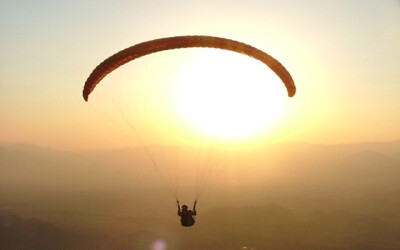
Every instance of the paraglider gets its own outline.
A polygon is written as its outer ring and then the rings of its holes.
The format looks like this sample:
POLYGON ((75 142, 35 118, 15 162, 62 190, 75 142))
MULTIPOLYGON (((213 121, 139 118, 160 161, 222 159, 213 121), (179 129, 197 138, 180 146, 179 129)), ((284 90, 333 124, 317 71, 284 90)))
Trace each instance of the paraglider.
MULTIPOLYGON (((223 38, 207 36, 178 36, 173 37, 157 39, 137 44, 133 46, 120 51, 105 60, 94 69, 86 81, 84 86, 83 93, 84 100, 88 101, 89 96, 97 85, 103 78, 116 69, 124 64, 136 59, 153 53, 172 49, 201 47, 202 48, 213 48, 231 51, 246 55, 260 61, 270 68, 281 80, 286 88, 289 97, 293 97, 297 91, 293 80, 290 74, 281 63, 266 53, 249 45, 233 40, 223 38)), ((197 213, 196 209, 197 197, 192 210, 189 210, 187 205, 180 206, 177 196, 178 215, 181 219, 181 225, 187 227, 194 225, 195 221, 194 217, 197 213)), ((151 155, 148 145, 144 144, 144 147, 149 155, 155 170, 158 170, 158 165, 151 155)), ((205 183, 205 177, 201 183, 205 183)), ((158 173, 163 177, 162 174, 158 173)))
POLYGON ((266 53, 258 49, 246 44, 232 40, 223 38, 207 36, 178 36, 176 37, 163 38, 140 43, 125 49, 109 57, 96 67, 90 75, 85 84, 83 91, 83 98, 87 101, 90 94, 101 80, 108 74, 122 65, 140 57, 148 55, 156 52, 173 49, 201 47, 222 49, 244 54, 254 58, 264 63, 277 74, 284 84, 287 90, 289 97, 293 97, 297 91, 293 80, 290 74, 281 63, 266 53))
POLYGON ((181 209, 179 201, 177 200, 178 213, 177 211, 178 216, 180 216, 181 225, 185 227, 189 227, 194 225, 195 223, 195 217, 197 214, 196 207, 197 203, 197 199, 194 203, 193 210, 189 210, 187 205, 186 204, 182 205, 182 209, 181 209))

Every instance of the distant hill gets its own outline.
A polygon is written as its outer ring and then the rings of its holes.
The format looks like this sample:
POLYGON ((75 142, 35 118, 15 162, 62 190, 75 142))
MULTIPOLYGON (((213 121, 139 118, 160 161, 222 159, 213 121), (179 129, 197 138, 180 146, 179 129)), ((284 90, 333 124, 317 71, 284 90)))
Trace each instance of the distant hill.
POLYGON ((30 219, 25 219, 10 212, 0 211, 0 249, 62 249, 71 248, 72 246, 76 246, 84 239, 62 230, 49 223, 46 223, 34 218, 30 219))
POLYGON ((400 232, 400 226, 396 220, 390 220, 379 218, 378 216, 361 214, 345 210, 339 210, 326 212, 316 211, 305 214, 295 213, 285 208, 275 204, 262 206, 226 207, 212 210, 200 216, 193 234, 181 233, 187 238, 182 238, 184 243, 182 249, 187 249, 195 245, 199 249, 203 248, 210 249, 238 249, 244 246, 256 249, 398 249, 400 242, 398 236, 400 232))
MULTIPOLYGON (((120 188, 134 185, 145 186, 148 181, 147 177, 153 178, 150 170, 140 166, 135 157, 127 158, 128 152, 120 151, 77 152, 59 151, 47 148, 42 148, 29 145, 14 145, 4 146, 0 146, 0 171, 3 173, 0 176, 0 185, 16 187, 31 187, 44 189, 48 188, 77 190, 82 189, 120 188), (135 170, 137 174, 133 174, 135 170)), ((129 154, 132 156, 133 148, 129 154)))
MULTIPOLYGON (((214 158, 204 158, 203 162, 211 161, 205 168, 216 165, 220 180, 215 182, 235 183, 240 185, 270 183, 280 184, 285 183, 303 185, 335 185, 339 188, 343 187, 366 188, 380 188, 393 189, 400 188, 398 181, 400 177, 400 140, 389 142, 331 145, 321 145, 301 143, 283 144, 277 144, 248 149, 237 149, 233 152, 224 154, 219 152, 215 152, 214 158), (224 162, 223 166, 218 169, 218 162, 224 162)), ((72 152, 55 150, 48 148, 42 148, 30 145, 0 145, 0 185, 47 188, 94 189, 102 189, 162 186, 163 183, 143 148, 129 148, 109 150, 99 150, 72 152)), ((189 169, 197 164, 202 163, 193 159, 196 152, 187 148, 161 147, 153 147, 152 150, 160 172, 167 178, 175 178, 181 181, 185 180, 189 183, 197 177, 189 169)), ((201 174, 205 174, 207 170, 200 167, 201 174)))

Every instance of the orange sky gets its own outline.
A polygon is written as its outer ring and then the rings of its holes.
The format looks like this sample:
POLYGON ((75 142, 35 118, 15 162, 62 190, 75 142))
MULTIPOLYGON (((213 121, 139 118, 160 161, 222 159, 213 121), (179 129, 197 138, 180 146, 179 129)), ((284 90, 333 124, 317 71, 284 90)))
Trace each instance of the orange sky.
MULTIPOLYGON (((209 3, 194 1, 114 1, 80 1, 75 3, 52 1, 36 1, 32 2, 2 1, 0 5, 0 119, 0 143, 21 142, 66 149, 119 147, 128 145, 121 132, 117 132, 114 125, 107 125, 111 118, 101 119, 102 111, 93 103, 85 103, 81 95, 84 82, 95 66, 113 53, 137 43, 157 38, 180 35, 208 35, 229 38, 255 46, 276 58, 290 71, 298 89, 297 95, 290 99, 285 97, 282 110, 275 123, 256 134, 250 141, 274 142, 289 141, 302 141, 318 143, 336 143, 395 140, 400 138, 400 35, 400 6, 398 1, 297 1, 221 1, 209 3)), ((224 55, 196 51, 164 52, 141 59, 119 69, 106 78, 104 83, 135 83, 171 86, 191 77, 197 78, 196 72, 209 82, 215 79, 230 81, 234 79, 249 79, 249 75, 260 74, 254 82, 263 79, 263 69, 252 71, 253 66, 240 70, 253 63, 238 57, 223 59, 224 55), (215 67, 195 66, 204 61, 219 62, 222 68, 216 73, 215 67)))

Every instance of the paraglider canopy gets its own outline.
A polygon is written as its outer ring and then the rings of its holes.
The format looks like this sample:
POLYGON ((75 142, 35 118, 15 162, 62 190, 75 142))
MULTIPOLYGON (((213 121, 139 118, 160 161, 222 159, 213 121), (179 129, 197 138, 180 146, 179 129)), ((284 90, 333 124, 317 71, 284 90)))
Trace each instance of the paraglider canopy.
POLYGON ((153 53, 166 50, 182 48, 204 47, 222 49, 232 51, 250 56, 264 63, 277 74, 284 84, 287 90, 289 97, 293 97, 297 91, 293 80, 290 74, 281 63, 266 53, 258 49, 246 44, 232 40, 223 38, 207 36, 179 36, 175 37, 163 38, 140 43, 119 52, 108 58, 95 68, 87 80, 84 87, 83 94, 84 99, 87 101, 90 94, 101 80, 108 74, 120 66, 137 58, 153 53))

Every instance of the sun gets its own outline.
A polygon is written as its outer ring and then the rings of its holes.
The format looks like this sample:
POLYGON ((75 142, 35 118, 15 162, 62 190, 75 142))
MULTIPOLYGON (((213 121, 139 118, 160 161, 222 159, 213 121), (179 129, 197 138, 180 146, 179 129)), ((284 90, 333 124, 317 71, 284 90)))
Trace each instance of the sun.
POLYGON ((243 55, 226 51, 210 50, 206 52, 201 51, 187 61, 178 78, 177 99, 178 107, 185 120, 206 133, 226 138, 241 138, 253 135, 271 125, 278 120, 284 109, 287 96, 285 87, 278 77, 263 63, 243 55))

